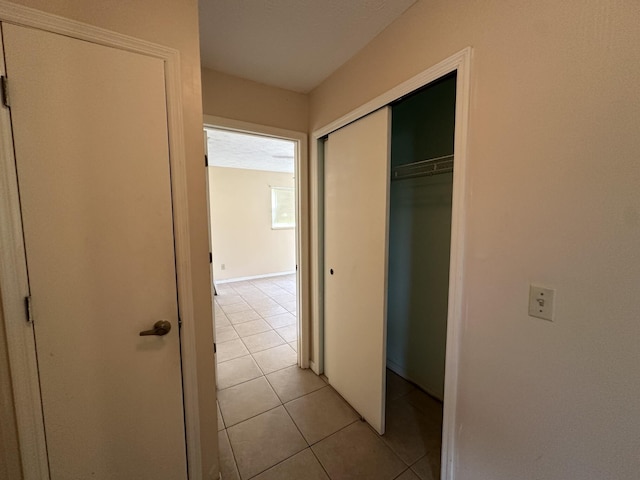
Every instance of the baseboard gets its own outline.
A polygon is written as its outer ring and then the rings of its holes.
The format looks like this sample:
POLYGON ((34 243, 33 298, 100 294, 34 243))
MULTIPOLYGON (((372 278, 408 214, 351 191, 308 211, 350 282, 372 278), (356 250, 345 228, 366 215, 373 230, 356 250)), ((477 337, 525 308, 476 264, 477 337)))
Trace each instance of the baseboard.
POLYGON ((228 279, 220 280, 216 279, 215 284, 219 285, 222 284, 244 281, 274 277, 288 275, 296 273, 295 269, 294 271, 280 272, 276 273, 264 274, 260 275, 243 277, 239 277, 228 279))

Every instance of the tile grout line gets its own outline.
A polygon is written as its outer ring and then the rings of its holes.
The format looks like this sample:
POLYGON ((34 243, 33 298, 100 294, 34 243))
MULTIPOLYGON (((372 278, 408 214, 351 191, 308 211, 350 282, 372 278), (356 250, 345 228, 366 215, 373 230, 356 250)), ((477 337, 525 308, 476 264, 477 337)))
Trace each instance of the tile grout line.
MULTIPOLYGON (((230 437, 228 433, 227 428, 225 428, 224 431, 228 441, 235 468, 239 478, 241 479, 242 477, 240 473, 237 461, 236 456, 230 437)), ((222 478, 222 475, 220 471, 220 478, 222 478)))
MULTIPOLYGON (((241 355, 240 356, 231 358, 222 362, 218 362, 218 366, 233 360, 235 360, 249 356, 251 356, 253 361, 255 362, 259 369, 262 373, 261 376, 266 376, 279 371, 283 370, 292 366, 297 365, 296 363, 285 366, 272 371, 266 374, 263 369, 257 361, 251 352, 247 354, 241 355)), ((287 343, 280 345, 255 353, 260 353, 276 348, 284 346, 282 345, 287 345, 291 348, 287 343)), ((233 386, 223 388, 218 390, 224 390, 233 386)), ((240 382, 238 385, 242 383, 247 383, 246 382, 240 382)), ((249 381, 254 379, 249 379, 249 381)))
POLYGON ((316 460, 329 479, 330 480, 332 480, 330 475, 323 464, 317 456, 314 450, 309 445, 309 449, 316 460))
POLYGON ((227 426, 225 422, 226 430, 240 425, 261 415, 265 414, 274 410, 280 407, 284 407, 283 403, 278 405, 270 408, 269 409, 259 413, 251 416, 238 422, 233 424, 234 425, 227 426))
MULTIPOLYGON (((249 479, 254 478, 263 473, 283 463, 291 458, 307 449, 309 449, 312 453, 311 446, 303 434, 295 421, 291 416, 284 403, 277 393, 276 394, 281 401, 281 405, 298 432, 305 443, 306 447, 299 451, 289 456, 264 470, 260 471, 249 479)), ((297 398, 301 398, 311 393, 310 391, 309 393, 297 398)), ((320 464, 323 469, 324 471, 324 467, 320 464)), ((273 409, 278 408, 277 406, 273 409)))

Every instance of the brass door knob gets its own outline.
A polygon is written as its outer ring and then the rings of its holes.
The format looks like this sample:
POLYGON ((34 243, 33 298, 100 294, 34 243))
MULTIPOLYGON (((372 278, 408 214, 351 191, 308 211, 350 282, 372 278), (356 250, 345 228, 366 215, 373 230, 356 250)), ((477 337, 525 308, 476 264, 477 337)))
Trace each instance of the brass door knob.
POLYGON ((164 320, 159 320, 154 324, 153 329, 139 332, 139 335, 142 336, 152 336, 150 335, 162 336, 166 335, 171 329, 171 322, 164 320))

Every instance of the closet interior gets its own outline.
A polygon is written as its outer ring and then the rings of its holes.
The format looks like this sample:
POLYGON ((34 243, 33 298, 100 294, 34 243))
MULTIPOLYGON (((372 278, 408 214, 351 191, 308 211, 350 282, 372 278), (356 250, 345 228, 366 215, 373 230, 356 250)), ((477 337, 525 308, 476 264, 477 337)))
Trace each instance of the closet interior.
POLYGON ((387 368, 414 384, 442 402, 444 393, 445 354, 447 321, 451 233, 456 83, 456 73, 454 72, 401 99, 392 105, 389 216, 387 312, 387 368))

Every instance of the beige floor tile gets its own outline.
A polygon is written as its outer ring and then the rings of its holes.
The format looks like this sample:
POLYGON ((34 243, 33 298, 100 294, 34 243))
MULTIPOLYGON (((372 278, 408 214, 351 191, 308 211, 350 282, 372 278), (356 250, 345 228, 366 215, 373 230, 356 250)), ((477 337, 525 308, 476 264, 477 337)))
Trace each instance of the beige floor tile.
POLYGON ((233 327, 240 337, 244 337, 268 331, 272 329, 270 325, 262 319, 259 319, 237 324, 233 327))
POLYGON ((289 302, 284 302, 280 305, 288 311, 295 314, 297 305, 296 301, 291 301, 289 302))
POLYGON ((216 328, 220 328, 228 326, 232 325, 231 324, 226 316, 223 312, 219 312, 221 313, 215 313, 214 318, 215 316, 215 326, 216 328))
POLYGON ((443 404, 438 400, 417 388, 416 388, 404 397, 404 399, 415 407, 420 411, 431 421, 437 424, 441 425, 443 416, 443 404))
POLYGON ((275 347, 287 343, 273 330, 269 330, 269 331, 245 337, 242 339, 250 353, 255 353, 275 347))
POLYGON ((222 343, 239 338, 239 336, 235 329, 231 325, 220 327, 216 325, 216 343, 222 343))
POLYGON ((288 313, 286 309, 279 305, 275 304, 276 305, 261 306, 257 306, 253 308, 263 317, 275 316, 276 315, 288 313))
POLYGON ((299 453, 255 477, 253 480, 329 480, 321 465, 315 457, 311 450, 308 448, 299 453))
POLYGON ((406 469, 405 465, 364 422, 358 421, 333 435, 312 446, 313 451, 332 480, 353 479, 382 480, 392 480, 406 469))
POLYGON ((296 322, 296 317, 289 313, 266 317, 265 319, 274 329, 284 327, 290 325, 294 325, 296 322))
POLYGON ((264 377, 260 377, 241 384, 218 391, 218 400, 223 418, 227 429, 231 426, 271 409, 281 404, 279 399, 264 377))
POLYGON ((405 395, 416 389, 415 386, 391 370, 387 369, 386 372, 386 395, 387 401, 392 401, 405 395))
POLYGON ((414 464, 411 468, 421 480, 436 480, 440 479, 440 465, 441 461, 440 456, 440 449, 434 449, 414 464))
POLYGON ((251 285, 247 285, 245 286, 239 286, 235 287, 235 291, 239 294, 246 300, 246 296, 259 295, 262 293, 257 287, 251 285))
POLYGON ((271 298, 278 302, 280 304, 281 304, 289 302, 294 302, 296 299, 295 295, 289 293, 282 289, 282 293, 270 294, 271 298))
POLYGON ((255 298, 251 297, 246 300, 253 308, 276 307, 280 305, 279 304, 266 295, 267 294, 262 293, 263 297, 257 297, 255 298))
POLYGON ((266 377, 272 387, 283 403, 285 403, 317 390, 326 386, 324 381, 309 369, 302 369, 295 365, 270 374, 266 377))
POLYGON ((325 438, 357 420, 359 416, 331 387, 326 386, 321 389, 285 404, 285 407, 307 441, 311 445, 325 438))
POLYGON ((217 296, 216 297, 216 303, 221 306, 234 304, 238 303, 242 303, 244 301, 240 295, 219 295, 217 296))
POLYGON ((246 480, 257 474, 262 472, 306 448, 307 444, 282 406, 274 409, 227 429, 242 479, 246 480))
POLYGON ((285 290, 281 288, 276 285, 271 284, 268 284, 264 285, 257 285, 260 290, 268 295, 273 298, 273 297, 285 294, 288 294, 285 290))
POLYGON ((227 314, 227 316, 231 324, 234 325, 258 319, 260 319, 259 315, 256 311, 252 310, 248 310, 246 311, 238 312, 227 314))
POLYGON ((236 295, 239 293, 229 284, 217 284, 216 286, 216 290, 217 296, 225 296, 236 295))
POLYGON ((218 447, 220 472, 223 479, 238 480, 240 479, 239 473, 237 467, 226 430, 218 431, 219 442, 218 447))
POLYGON ((402 397, 387 404, 386 413, 386 430, 382 439, 407 465, 411 465, 417 461, 429 451, 441 446, 441 430, 438 425, 431 421, 420 411, 402 397))
POLYGON ((217 416, 218 427, 218 431, 220 431, 226 428, 220 410, 218 402, 216 402, 217 416))
POLYGON ((412 470, 408 469, 407 470, 400 475, 401 476, 396 477, 396 480, 420 480, 420 479, 412 470))
POLYGON ((251 306, 243 300, 240 302, 226 305, 222 305, 222 309, 227 316, 229 316, 229 314, 241 312, 251 310, 251 306))
POLYGON ((295 351, 297 352, 297 341, 293 341, 295 342, 290 342, 288 343, 291 348, 295 351))
POLYGON ((286 344, 252 354, 255 360, 265 375, 287 367, 297 363, 297 353, 288 345, 286 344))
POLYGON ((256 301, 260 300, 269 299, 268 295, 262 292, 258 289, 254 287, 255 289, 250 292, 252 293, 244 293, 242 296, 244 300, 248 303, 253 306, 253 302, 256 301))
POLYGON ((224 362, 218 363, 217 374, 218 372, 217 383, 217 388, 220 390, 225 389, 256 378, 262 376, 262 372, 258 366, 250 355, 240 357, 224 362))
POLYGON ((276 329, 276 332, 287 342, 294 342, 297 338, 297 325, 294 324, 276 329))
POLYGON ((217 348, 217 360, 218 364, 239 357, 244 356, 249 354, 249 352, 246 348, 244 344, 240 339, 238 339, 216 344, 217 348))
POLYGON ((285 284, 279 284, 280 287, 287 291, 287 292, 295 295, 296 293, 296 285, 294 281, 293 283, 285 284))

